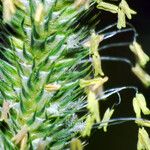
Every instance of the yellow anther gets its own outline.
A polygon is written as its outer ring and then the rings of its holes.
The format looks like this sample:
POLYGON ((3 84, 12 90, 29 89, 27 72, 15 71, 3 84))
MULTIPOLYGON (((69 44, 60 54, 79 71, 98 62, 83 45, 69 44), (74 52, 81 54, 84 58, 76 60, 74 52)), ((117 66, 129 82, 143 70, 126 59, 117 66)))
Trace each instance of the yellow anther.
POLYGON ((118 13, 118 6, 117 6, 113 4, 107 3, 102 1, 98 2, 97 0, 98 3, 97 8, 100 9, 114 13, 118 13))
POLYGON ((126 15, 128 19, 132 19, 132 14, 136 14, 136 12, 129 7, 128 3, 124 0, 122 0, 119 6, 125 14, 126 15))
POLYGON ((136 115, 136 118, 141 118, 141 110, 137 100, 136 98, 137 97, 133 98, 133 105, 134 111, 136 115))
POLYGON ((138 104, 142 111, 144 115, 149 115, 150 114, 150 110, 147 108, 146 103, 145 96, 144 98, 143 94, 136 94, 136 98, 138 102, 138 104))
POLYGON ((87 107, 92 115, 93 117, 96 121, 98 124, 100 121, 100 113, 98 100, 96 100, 96 96, 94 92, 90 91, 88 91, 88 96, 87 100, 88 102, 87 107))
POLYGON ((132 68, 133 73, 137 76, 144 85, 148 87, 149 85, 150 87, 150 75, 148 74, 141 68, 139 64, 136 64, 135 67, 132 68))
POLYGON ((49 92, 56 91, 60 89, 61 87, 61 85, 57 84, 48 84, 45 86, 45 90, 47 90, 49 92))
POLYGON ((122 27, 126 27, 126 21, 124 12, 119 8, 118 11, 118 19, 117 28, 121 29, 122 27))
POLYGON ((87 116, 86 120, 86 124, 84 129, 81 134, 82 134, 83 137, 88 136, 90 136, 91 130, 94 123, 94 119, 91 115, 91 114, 87 116))
POLYGON ((136 14, 136 12, 129 7, 128 3, 124 0, 122 0, 120 4, 119 3, 118 14, 118 21, 117 26, 120 30, 122 27, 126 27, 126 15, 128 19, 131 19, 132 18, 132 14, 136 14))
POLYGON ((80 82, 80 87, 83 88, 90 87, 90 85, 93 91, 94 91, 99 87, 103 85, 104 83, 108 81, 108 77, 100 78, 102 77, 98 77, 96 78, 87 80, 81 79, 80 82))
POLYGON ((114 109, 109 110, 111 109, 109 108, 108 108, 105 113, 101 122, 102 122, 102 125, 99 126, 99 128, 102 128, 103 126, 104 132, 107 132, 108 121, 109 121, 112 115, 113 115, 114 109), (104 122, 104 123, 103 124, 103 122, 104 122))
POLYGON ((129 46, 131 51, 137 56, 139 64, 143 67, 145 66, 150 59, 148 55, 144 53, 144 52, 140 44, 138 44, 135 40, 132 45, 129 46))
POLYGON ((136 96, 133 100, 133 104, 134 110, 136 114, 137 119, 138 118, 141 118, 141 110, 145 116, 146 115, 150 114, 150 110, 147 108, 146 103, 145 96, 144 98, 143 94, 138 93, 137 95, 136 93, 136 96))
POLYGON ((92 57, 93 61, 93 65, 95 73, 93 74, 96 76, 100 75, 103 76, 104 76, 104 75, 101 65, 101 60, 100 55, 93 55, 92 57))
POLYGON ((97 55, 98 51, 98 47, 101 41, 103 40, 104 36, 105 35, 98 35, 94 33, 96 32, 93 32, 91 36, 90 42, 90 46, 91 54, 97 55))
POLYGON ((89 41, 85 43, 84 44, 85 47, 89 47, 90 49, 90 53, 92 56, 92 61, 94 69, 94 73, 95 71, 94 75, 96 76, 100 75, 101 76, 105 75, 104 74, 102 70, 101 61, 100 55, 98 51, 98 47, 100 42, 103 40, 104 36, 105 35, 98 35, 94 33, 96 32, 93 32, 91 36, 90 41, 89 41))
POLYGON ((141 126, 150 127, 150 121, 148 120, 136 120, 135 122, 139 125, 141 126))
POLYGON ((138 138, 137 149, 140 150, 144 150, 142 149, 149 150, 150 150, 150 140, 149 136, 147 132, 144 128, 139 128, 138 138))
POLYGON ((72 139, 70 145, 70 150, 82 150, 83 148, 82 144, 80 140, 81 139, 79 139, 75 138, 77 139, 72 139))
POLYGON ((15 144, 19 144, 24 138, 27 134, 28 130, 26 126, 25 126, 23 127, 22 127, 20 131, 12 138, 12 141, 16 142, 15 143, 15 144))

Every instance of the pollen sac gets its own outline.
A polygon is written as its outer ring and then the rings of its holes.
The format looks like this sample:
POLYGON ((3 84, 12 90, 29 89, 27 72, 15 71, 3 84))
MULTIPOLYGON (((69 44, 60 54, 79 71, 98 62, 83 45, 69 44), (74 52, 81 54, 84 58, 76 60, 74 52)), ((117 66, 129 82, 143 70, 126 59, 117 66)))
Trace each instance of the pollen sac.
POLYGON ((98 3, 97 8, 100 9, 114 13, 117 13, 118 11, 118 6, 117 6, 113 4, 107 3, 102 1, 98 2, 97 0, 98 3))
POLYGON ((92 114, 88 115, 85 122, 86 122, 85 127, 81 134, 83 137, 88 136, 90 136, 92 127, 94 123, 94 119, 93 116, 90 115, 92 114))
POLYGON ((93 91, 97 89, 96 88, 100 87, 102 85, 106 82, 108 81, 108 77, 100 78, 102 77, 97 77, 97 78, 86 80, 84 79, 80 79, 80 87, 83 88, 87 87, 92 86, 93 91))
POLYGON ((108 121, 109 121, 114 112, 114 109, 110 110, 110 108, 108 108, 105 113, 101 122, 103 123, 101 125, 100 123, 99 129, 103 127, 105 133, 106 132, 107 132, 108 121))
POLYGON ((80 140, 76 138, 77 139, 72 139, 70 145, 70 150, 82 150, 83 149, 82 144, 80 140))
POLYGON ((145 120, 141 119, 139 120, 134 121, 138 124, 138 125, 148 127, 150 128, 150 121, 149 120, 145 120))
POLYGON ((99 43, 103 40, 104 36, 105 35, 98 35, 94 33, 96 32, 93 32, 91 36, 90 45, 91 54, 97 55, 98 51, 98 49, 99 43))
POLYGON ((118 21, 117 26, 120 30, 123 26, 123 28, 126 27, 126 15, 128 19, 132 19, 132 14, 136 14, 136 12, 134 10, 130 9, 130 8, 126 1, 124 0, 122 0, 120 4, 119 3, 118 14, 118 21))
MULTIPOLYGON (((133 97, 133 105, 134 111, 136 114, 136 118, 141 118, 141 112, 145 115, 149 115, 150 114, 150 110, 147 108, 146 103, 145 96, 144 98, 143 94, 138 93, 134 99, 133 97)), ((139 119, 135 121, 138 125, 150 127, 150 121, 141 119, 139 119)))
POLYGON ((135 114, 136 114, 136 118, 141 118, 141 111, 140 107, 136 98, 133 98, 133 106, 135 114))
POLYGON ((145 150, 143 149, 147 150, 150 150, 150 140, 149 136, 147 132, 144 128, 139 128, 138 138, 137 149, 138 150, 145 150))
POLYGON ((104 76, 103 69, 102 71, 101 62, 100 55, 94 55, 92 56, 93 62, 93 66, 95 71, 94 75, 97 76, 99 75, 104 76))
POLYGON ((136 75, 145 86, 148 87, 150 86, 150 75, 145 72, 140 66, 139 64, 136 64, 135 67, 132 68, 132 72, 136 75))
POLYGON ((99 104, 97 99, 96 101, 96 96, 94 92, 90 91, 88 91, 88 96, 87 100, 88 102, 87 107, 92 115, 98 124, 100 121, 99 108, 99 104))
POLYGON ((132 52, 137 56, 138 61, 140 65, 140 66, 144 67, 150 59, 149 60, 149 56, 146 54, 144 52, 140 44, 139 44, 135 41, 134 40, 133 45, 132 43, 129 47, 132 52))
POLYGON ((46 91, 51 92, 59 90, 61 87, 61 85, 57 84, 48 84, 45 86, 45 90, 48 90, 46 91))
POLYGON ((99 76, 104 76, 104 74, 102 70, 101 61, 100 55, 98 51, 98 48, 101 41, 103 40, 104 36, 105 35, 96 35, 94 31, 91 36, 91 38, 89 44, 90 49, 92 57, 92 62, 94 69, 95 73, 93 74, 96 76, 101 75, 99 76))
POLYGON ((123 11, 125 15, 126 15, 128 19, 132 19, 132 14, 136 14, 136 12, 129 7, 128 3, 124 0, 122 0, 119 6, 123 11))
POLYGON ((136 94, 136 98, 138 102, 139 106, 141 109, 144 115, 149 115, 150 114, 150 110, 147 108, 146 103, 145 96, 144 98, 143 94, 136 94))
POLYGON ((142 111, 144 115, 149 115, 150 114, 150 110, 147 108, 146 103, 145 96, 144 98, 143 94, 138 93, 137 95, 136 93, 136 96, 133 100, 133 104, 134 110, 136 114, 137 118, 141 118, 140 111, 142 111))

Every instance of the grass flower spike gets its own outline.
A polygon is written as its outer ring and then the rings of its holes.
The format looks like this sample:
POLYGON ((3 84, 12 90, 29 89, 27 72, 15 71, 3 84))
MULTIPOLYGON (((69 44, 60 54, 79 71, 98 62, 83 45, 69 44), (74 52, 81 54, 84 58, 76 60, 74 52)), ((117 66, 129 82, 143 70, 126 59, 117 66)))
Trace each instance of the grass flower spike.
MULTIPOLYGON (((106 2, 102 0, 1 0, 0 9, 4 17, 0 19, 1 23, 0 46, 0 79, 0 150, 69 150, 82 150, 85 144, 78 138, 83 137, 90 136, 93 128, 102 129, 106 132, 108 126, 134 120, 140 126, 150 127, 150 121, 141 118, 141 115, 149 115, 150 111, 146 104, 146 101, 143 95, 139 93, 136 87, 127 86, 118 88, 114 87, 108 90, 110 83, 105 88, 105 83, 109 81, 102 65, 103 61, 123 61, 132 64, 129 60, 123 59, 120 57, 116 58, 108 55, 104 56, 102 52, 105 49, 124 44, 121 43, 112 43, 111 38, 116 38, 115 36, 121 33, 123 36, 127 31, 132 31, 136 32, 132 25, 128 24, 127 29, 120 29, 126 26, 126 17, 130 20, 135 12, 129 6, 125 0, 121 0, 121 2, 118 6, 115 2, 106 2), (112 118, 113 113, 117 111, 116 106, 119 106, 121 100, 120 92, 125 89, 134 89, 137 93, 133 101, 133 106, 136 114, 136 118, 112 118), (95 6, 99 9, 113 13, 118 16, 118 29, 114 29, 117 23, 99 29, 97 22, 99 22, 99 13, 92 13, 95 6), (119 103, 111 103, 107 107, 102 119, 100 115, 104 104, 111 95, 118 95, 119 103)), ((143 69, 150 58, 143 52, 141 46, 135 41, 131 41, 134 43, 130 45, 131 51, 135 54, 138 59, 136 66, 132 68, 133 73, 148 87, 150 84, 150 77, 143 69)), ((149 148, 149 138, 144 128, 139 128, 139 148, 149 148)), ((137 37, 134 34, 134 39, 137 37)))

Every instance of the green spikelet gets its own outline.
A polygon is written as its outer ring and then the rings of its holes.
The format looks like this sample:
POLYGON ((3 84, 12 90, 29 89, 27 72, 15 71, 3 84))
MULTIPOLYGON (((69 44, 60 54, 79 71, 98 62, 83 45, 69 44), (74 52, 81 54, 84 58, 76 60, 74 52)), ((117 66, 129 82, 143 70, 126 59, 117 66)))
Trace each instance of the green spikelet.
POLYGON ((39 1, 29 0, 24 3, 17 1, 21 4, 18 9, 16 3, 12 4, 16 14, 10 14, 9 18, 5 18, 5 22, 8 22, 19 36, 10 36, 9 39, 11 46, 3 51, 3 55, 8 61, 8 62, 1 60, 0 65, 1 82, 0 86, 1 94, 0 99, 2 107, 1 112, 1 124, 7 124, 5 131, 1 131, 0 144, 1 149, 5 148, 8 149, 42 149, 44 150, 45 148, 55 150, 66 148, 70 145, 69 142, 74 137, 80 133, 84 126, 84 117, 78 118, 77 112, 84 107, 85 100, 81 97, 83 92, 79 87, 79 79, 85 76, 89 71, 90 67, 84 67, 83 71, 78 71, 77 68, 81 60, 88 55, 88 50, 82 47, 82 46, 78 41, 83 39, 77 33, 73 33, 74 29, 69 28, 74 22, 74 20, 81 9, 75 8, 73 2, 65 1, 39 1), (81 52, 79 53, 75 53, 71 56, 73 50, 81 52))

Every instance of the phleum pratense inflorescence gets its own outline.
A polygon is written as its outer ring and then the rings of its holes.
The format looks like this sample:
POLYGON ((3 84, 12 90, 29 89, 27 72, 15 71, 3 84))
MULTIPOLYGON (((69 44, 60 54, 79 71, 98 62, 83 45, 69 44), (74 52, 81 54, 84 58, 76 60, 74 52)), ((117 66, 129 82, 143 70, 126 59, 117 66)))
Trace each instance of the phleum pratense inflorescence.
POLYGON ((150 76, 143 70, 149 60, 149 56, 145 54, 140 45, 136 40, 137 34, 136 30, 130 23, 126 22, 126 18, 131 19, 136 12, 129 7, 126 0, 118 1, 118 5, 111 2, 100 0, 1 0, 1 9, 3 17, 1 23, 5 29, 3 34, 8 42, 6 47, 4 43, 0 44, 1 50, 1 54, 4 59, 0 59, 0 138, 0 149, 11 150, 26 150, 30 149, 37 150, 43 150, 47 149, 54 150, 68 149, 75 150, 82 150, 87 141, 80 141, 80 138, 84 139, 86 136, 90 136, 92 128, 96 127, 107 132, 108 126, 126 121, 134 121, 139 127, 138 142, 137 146, 138 150, 146 149, 149 150, 150 139, 144 127, 150 127, 150 121, 141 118, 141 113, 148 116, 150 112, 146 105, 146 101, 143 94, 139 93, 137 88, 133 86, 128 86, 106 90, 104 88, 104 84, 109 82, 109 77, 105 74, 102 61, 122 61, 126 62, 130 65, 133 72, 141 81, 146 87, 150 86, 150 76), (136 93, 133 102, 133 110, 136 114, 136 118, 112 118, 115 111, 115 105, 107 108, 104 114, 101 114, 100 100, 104 100, 114 94, 119 94, 124 89, 133 89, 136 93), (99 51, 105 48, 118 45, 123 46, 123 43, 117 43, 114 45, 109 44, 101 47, 101 43, 107 39, 115 37, 115 35, 130 31, 134 32, 133 40, 126 44, 137 59, 135 67, 127 58, 101 56, 99 51), (86 27, 80 24, 79 20, 83 17, 96 6, 101 12, 102 10, 117 14, 118 18, 118 22, 97 31, 95 29, 96 25, 93 23, 93 27, 86 27))

